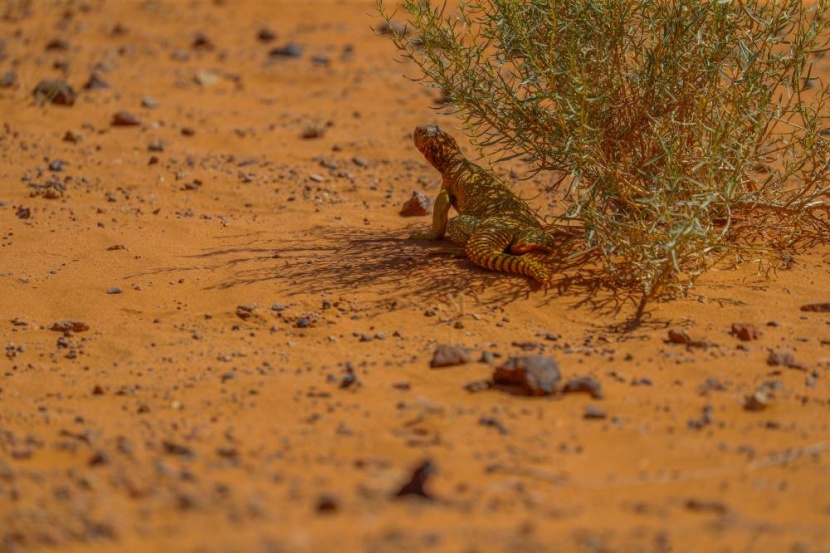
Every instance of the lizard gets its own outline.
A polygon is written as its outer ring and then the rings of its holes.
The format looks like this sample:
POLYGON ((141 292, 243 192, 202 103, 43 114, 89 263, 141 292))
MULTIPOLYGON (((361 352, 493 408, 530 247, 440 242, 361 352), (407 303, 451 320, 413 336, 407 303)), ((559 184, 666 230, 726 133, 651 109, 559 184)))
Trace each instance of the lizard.
POLYGON ((528 276, 546 287, 550 280, 549 271, 539 262, 521 255, 533 251, 554 252, 553 238, 545 232, 536 214, 526 202, 514 193, 493 173, 468 160, 450 135, 435 125, 421 125, 414 130, 414 143, 426 159, 442 176, 442 187, 435 200, 431 231, 411 235, 413 239, 439 240, 447 235, 451 241, 463 247, 469 259, 475 264, 490 270, 528 276), (459 215, 449 220, 448 216, 450 208, 454 208, 459 215))

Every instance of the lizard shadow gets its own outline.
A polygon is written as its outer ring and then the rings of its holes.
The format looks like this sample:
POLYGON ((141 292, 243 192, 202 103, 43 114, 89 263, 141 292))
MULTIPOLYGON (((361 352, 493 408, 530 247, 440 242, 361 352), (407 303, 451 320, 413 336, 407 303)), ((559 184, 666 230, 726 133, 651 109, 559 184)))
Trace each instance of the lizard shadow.
POLYGON ((616 315, 636 305, 634 292, 613 286, 599 269, 588 267, 579 259, 569 259, 564 253, 573 250, 574 245, 563 239, 562 255, 552 254, 534 256, 557 276, 546 290, 527 278, 483 270, 466 259, 435 254, 436 250, 446 249, 448 242, 430 243, 407 239, 410 228, 395 234, 368 229, 316 227, 299 236, 294 235, 290 240, 256 234, 222 237, 230 243, 184 256, 199 263, 185 267, 156 269, 150 273, 190 270, 209 272, 212 276, 205 289, 229 289, 269 282, 277 283, 282 294, 293 295, 318 292, 341 293, 370 293, 384 300, 401 300, 426 306, 440 298, 465 293, 484 305, 504 305, 518 301, 536 301, 540 307, 556 308, 564 302, 568 309, 587 309, 605 315, 616 315))

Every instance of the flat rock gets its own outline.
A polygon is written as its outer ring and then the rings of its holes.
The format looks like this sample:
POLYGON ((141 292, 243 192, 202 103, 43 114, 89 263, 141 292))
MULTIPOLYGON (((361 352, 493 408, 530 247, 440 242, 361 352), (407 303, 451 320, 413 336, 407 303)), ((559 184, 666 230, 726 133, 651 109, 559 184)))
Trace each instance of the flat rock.
POLYGON ((778 350, 770 352, 766 363, 771 366, 783 366, 794 369, 802 370, 806 370, 806 365, 796 360, 792 352, 785 350, 778 350))
POLYGON ((818 303, 812 303, 803 305, 799 308, 803 312, 813 312, 830 313, 830 302, 822 302, 818 303))
POLYGON ((89 326, 85 323, 81 321, 75 320, 61 320, 54 323, 48 328, 53 331, 66 332, 66 331, 79 332, 85 331, 89 329, 89 326))
POLYGON ((602 386, 600 382, 594 378, 590 377, 577 377, 571 379, 563 386, 562 391, 564 394, 577 393, 589 393, 594 399, 599 399, 603 398, 602 386))

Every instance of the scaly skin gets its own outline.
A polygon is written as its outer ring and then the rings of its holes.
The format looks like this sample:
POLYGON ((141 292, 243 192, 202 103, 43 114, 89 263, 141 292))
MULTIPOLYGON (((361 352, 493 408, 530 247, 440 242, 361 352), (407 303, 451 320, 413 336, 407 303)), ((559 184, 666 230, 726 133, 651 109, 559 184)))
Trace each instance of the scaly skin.
POLYGON ((498 177, 466 159, 453 138, 436 126, 423 125, 416 128, 414 135, 415 146, 441 174, 443 179, 442 188, 435 201, 432 228, 428 233, 414 234, 412 238, 438 240, 447 235, 454 242, 464 247, 470 260, 478 265, 491 270, 527 276, 546 286, 550 279, 549 271, 538 262, 519 255, 536 250, 550 252, 554 250, 553 238, 544 231, 538 218, 527 203, 512 192, 498 177), (450 207, 454 207, 460 215, 448 220, 450 207))

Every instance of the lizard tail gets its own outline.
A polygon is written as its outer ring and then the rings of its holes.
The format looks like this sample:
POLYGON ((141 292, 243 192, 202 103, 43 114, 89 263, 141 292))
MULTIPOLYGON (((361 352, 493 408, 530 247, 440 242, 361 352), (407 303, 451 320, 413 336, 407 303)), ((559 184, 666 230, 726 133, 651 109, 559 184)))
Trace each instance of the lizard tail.
POLYGON ((507 232, 503 237, 491 231, 486 235, 474 234, 467 243, 466 248, 469 259, 478 265, 491 270, 531 277, 542 285, 547 285, 550 280, 550 274, 544 266, 535 260, 505 253, 504 250, 510 242, 511 237, 507 232))

